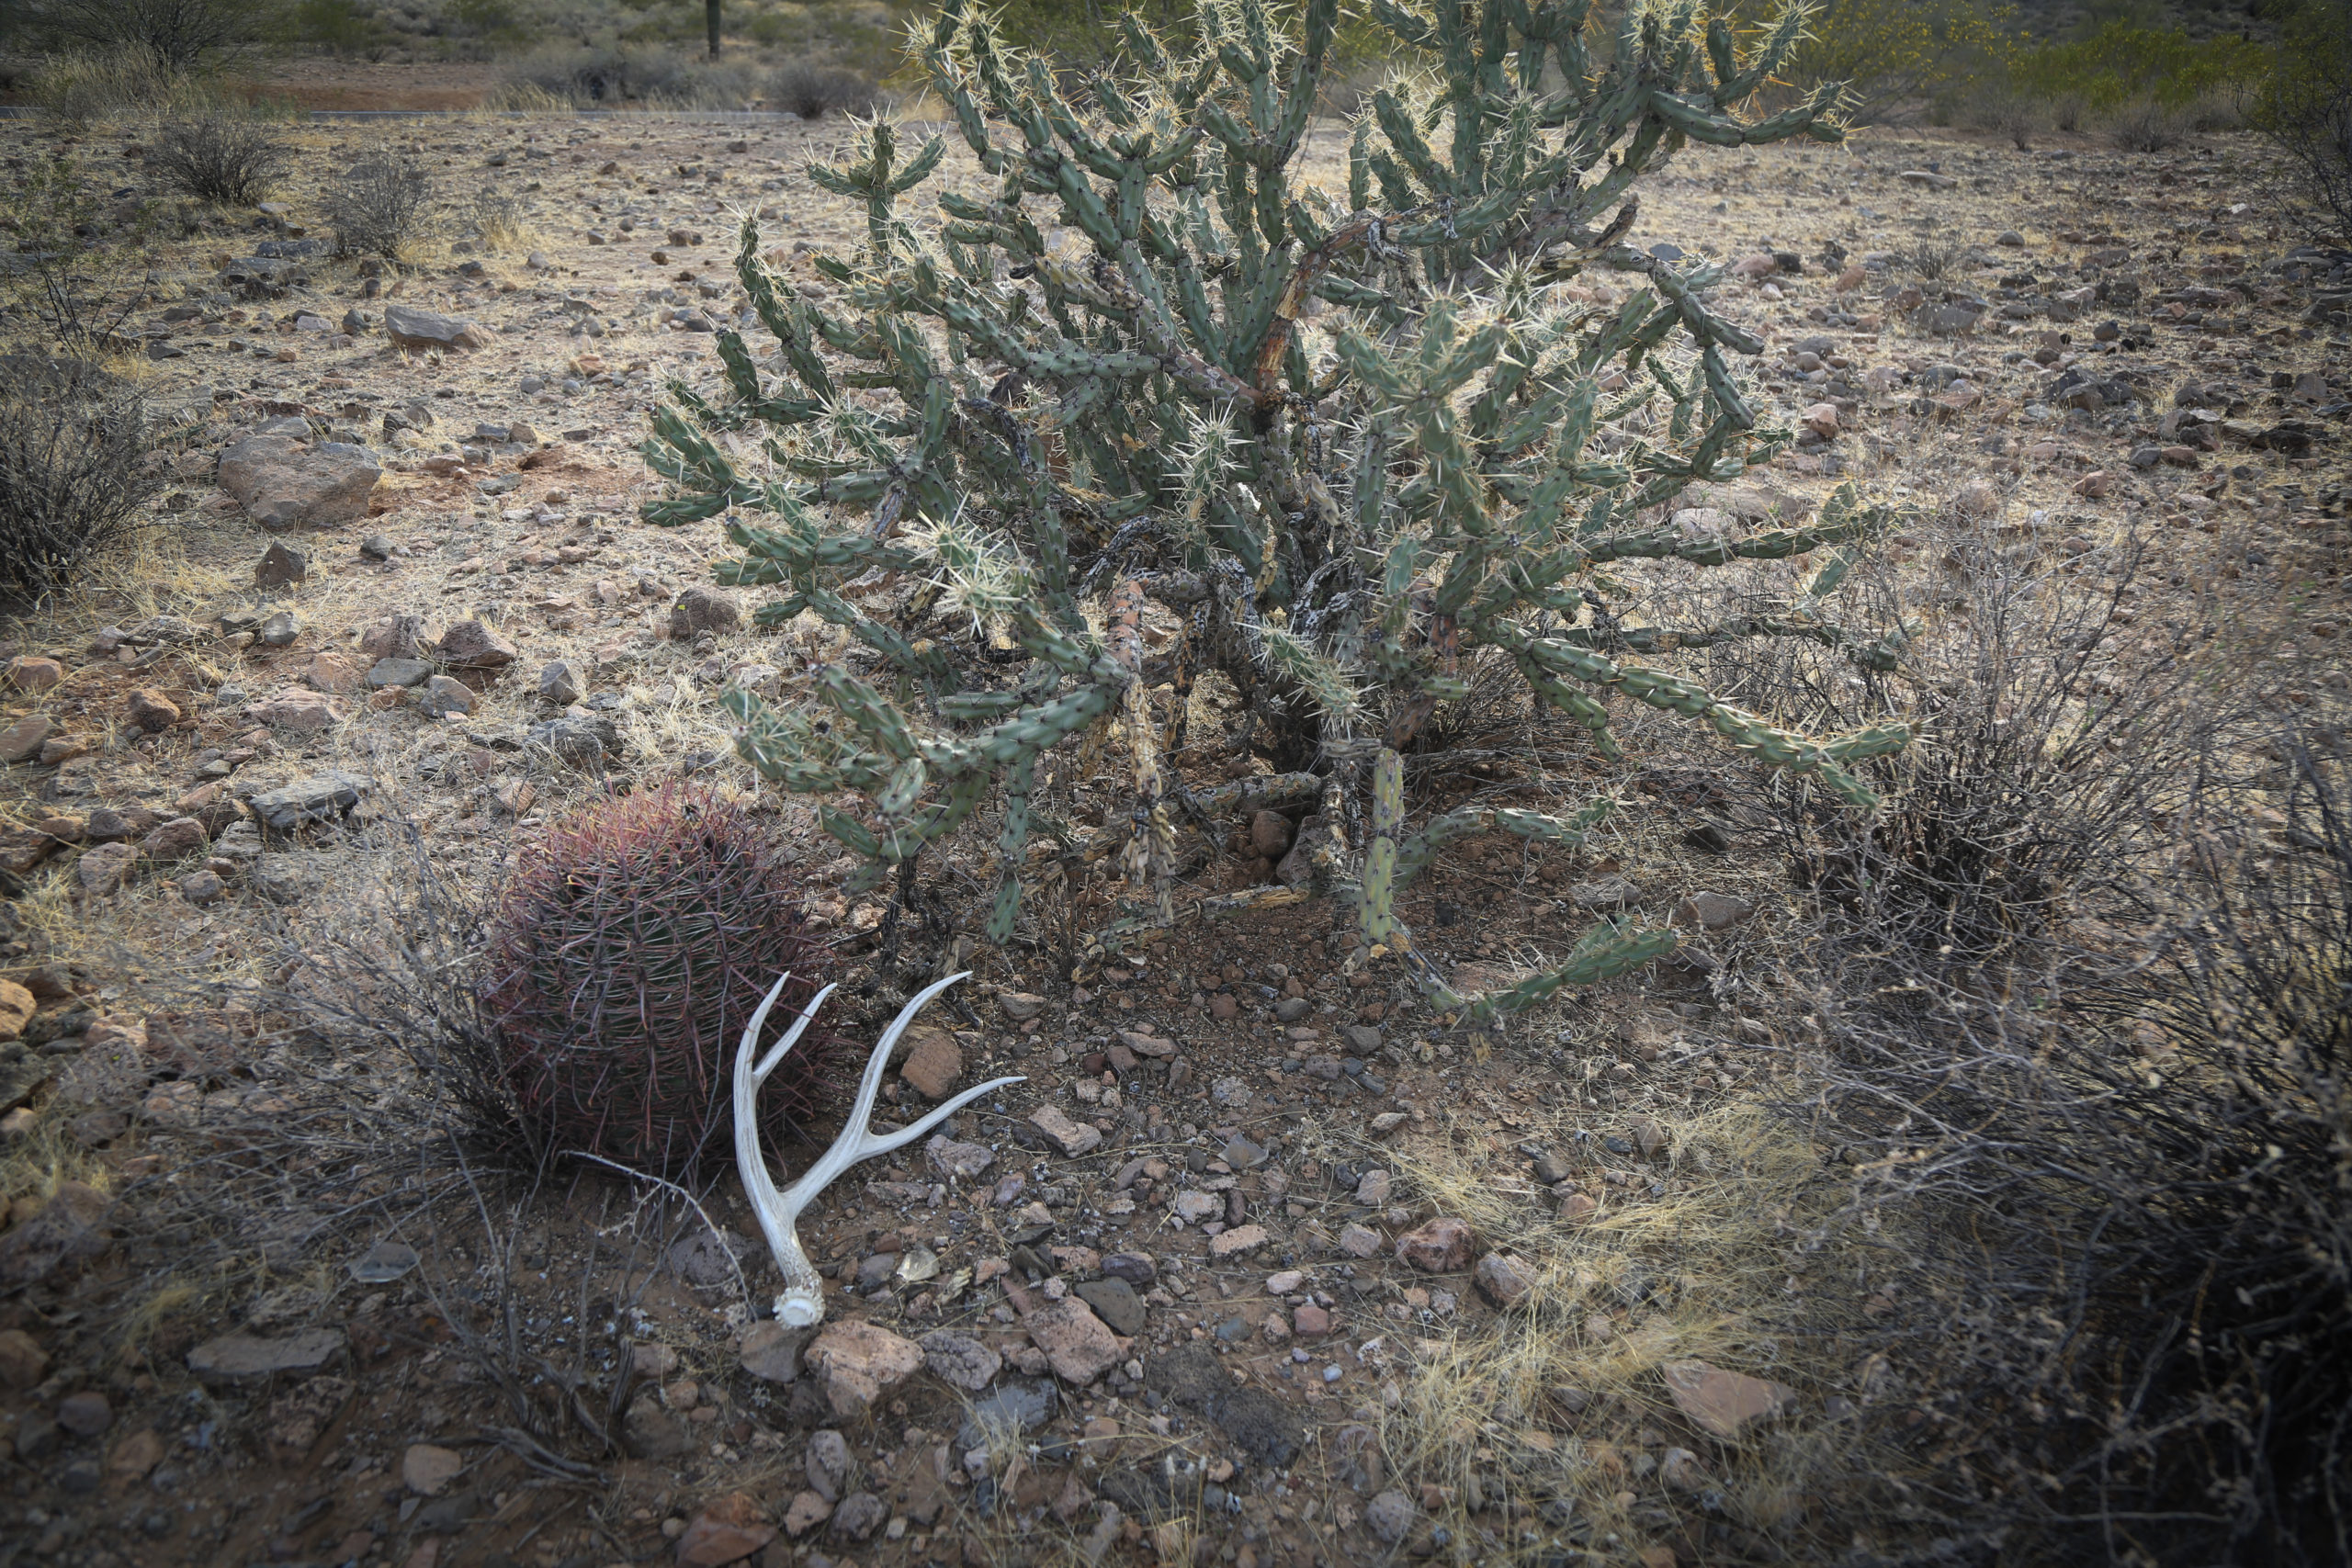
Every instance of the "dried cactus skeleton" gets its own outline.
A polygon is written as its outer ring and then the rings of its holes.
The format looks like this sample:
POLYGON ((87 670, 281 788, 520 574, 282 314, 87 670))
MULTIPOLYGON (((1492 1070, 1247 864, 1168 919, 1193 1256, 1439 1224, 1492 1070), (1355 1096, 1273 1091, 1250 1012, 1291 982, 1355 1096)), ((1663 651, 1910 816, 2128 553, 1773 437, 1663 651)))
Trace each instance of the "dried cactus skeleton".
POLYGON ((934 983, 910 999, 884 1032, 872 1055, 843 1130, 833 1144, 787 1188, 778 1190, 763 1153, 757 1104, 760 1087, 801 1037, 834 986, 827 985, 798 1014, 780 1041, 754 1065, 760 1035, 771 1010, 792 978, 783 975, 751 1018, 740 1043, 732 1077, 735 1150, 748 1197, 784 1281, 784 1288, 774 1303, 774 1315, 789 1327, 808 1326, 824 1316, 824 1287, 797 1236, 797 1219, 808 1203, 855 1163, 894 1151, 915 1140, 967 1104, 1002 1088, 1025 1081, 1021 1076, 997 1078, 961 1092, 907 1126, 885 1134, 873 1134, 869 1123, 893 1047, 925 1005, 967 975, 959 973, 934 983))
MULTIPOLYGON (((821 826, 861 858, 870 887, 1001 796, 989 937, 1013 936, 1025 885, 1058 857, 1030 840, 1042 758, 1057 746, 1123 738, 1133 758, 1130 808, 1085 851, 1122 865, 1133 897, 1092 940, 1086 964, 1170 924, 1177 835, 1227 812, 1321 799, 1311 888, 1355 909, 1360 954, 1397 954, 1433 999, 1477 1021, 1657 957, 1674 938, 1604 919, 1555 971, 1493 998, 1456 997, 1396 915, 1396 890, 1447 840, 1487 831, 1574 846, 1616 807, 1605 794, 1575 811, 1457 810, 1407 834, 1400 761, 1480 660, 1515 667, 1534 700, 1612 760, 1611 699, 1704 721, 1738 749, 1866 808, 1874 796, 1851 765, 1906 742, 1899 724, 1818 742, 1781 729, 1649 660, 1746 638, 1792 637, 1884 668, 1901 639, 1848 630, 1829 601, 1888 513, 1842 489, 1808 525, 1747 533, 1677 527, 1670 504, 1693 481, 1728 481, 1793 439, 1763 424, 1726 358, 1762 345, 1707 302, 1721 270, 1629 248, 1634 181, 1683 144, 1839 139, 1833 90, 1761 120, 1736 113, 1802 37, 1805 7, 1792 4, 1745 45, 1693 0, 1624 5, 1609 49, 1589 0, 1440 0, 1428 15, 1374 0, 1373 16, 1427 74, 1397 77, 1352 125, 1345 201, 1299 177, 1337 0, 1307 0, 1287 38, 1267 0, 1206 3, 1189 53, 1122 16, 1129 70, 1071 96, 1045 62, 1006 53, 985 21, 949 0, 919 50, 986 183, 941 194, 935 236, 903 217, 899 201, 942 166, 939 138, 902 162, 892 126, 873 124, 862 162, 809 170, 819 186, 864 201, 868 238, 856 258, 816 258, 843 302, 831 310, 772 276, 747 216, 737 273, 778 350, 764 367, 734 332, 717 336, 730 397, 716 403, 676 382, 643 450, 674 489, 644 511, 658 525, 719 516, 743 557, 718 569, 722 581, 786 587, 756 617, 771 627, 811 613, 864 646, 814 675, 812 703, 786 710, 730 693, 741 755, 787 790, 819 798, 821 826), (1763 612, 1700 626, 1640 625, 1642 562, 1718 567, 1818 553, 1806 581, 1763 612), (1245 712, 1232 749, 1265 750, 1291 771, 1197 793, 1173 769, 1202 670, 1220 671, 1245 712), (855 604, 843 591, 861 573, 922 584, 896 616, 855 604), (1169 656, 1147 660, 1142 622, 1155 602, 1181 623, 1169 656), (1613 308, 1567 285, 1588 271, 1631 280, 1613 308), (764 478, 737 466, 760 426, 764 478)), ((1306 891, 1274 886, 1198 900, 1202 912, 1295 900, 1306 891)))

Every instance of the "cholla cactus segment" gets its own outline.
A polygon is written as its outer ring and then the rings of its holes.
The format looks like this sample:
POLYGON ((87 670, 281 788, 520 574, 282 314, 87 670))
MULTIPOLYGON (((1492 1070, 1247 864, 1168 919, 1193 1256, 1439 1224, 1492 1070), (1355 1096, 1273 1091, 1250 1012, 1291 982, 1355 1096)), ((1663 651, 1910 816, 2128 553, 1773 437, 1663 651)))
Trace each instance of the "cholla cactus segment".
MULTIPOLYGON (((1878 669, 1900 656, 1903 637, 1837 619, 1853 562, 1893 515, 1846 489, 1810 521, 1760 529, 1678 526, 1689 487, 1736 480, 1792 439, 1741 366, 1763 345, 1716 304, 1721 270, 1631 248, 1640 179, 1679 151, 1841 135, 1832 90, 1761 117, 1745 107, 1804 32, 1803 3, 1738 29, 1694 0, 1371 0, 1397 68, 1351 126, 1345 197, 1303 179, 1303 149, 1340 15, 1337 0, 1216 0, 1182 44, 1123 16, 1125 66, 1074 96, 1047 64, 1008 49, 968 0, 944 0, 913 48, 970 161, 877 121, 811 179, 864 204, 866 228, 854 254, 813 258, 829 297, 810 299, 770 273, 747 215, 735 265, 773 352, 719 334, 720 378, 656 413, 647 457, 673 490, 644 513, 663 525, 723 515, 737 550, 722 579, 776 591, 760 623, 818 615, 873 655, 860 669, 821 671, 802 711, 731 697, 744 756, 786 789, 828 796, 820 820, 878 876, 1002 802, 988 929, 1011 936, 1035 860, 1025 804, 1039 759, 1058 746, 1123 747, 1133 797, 1109 836, 1138 897, 1097 939, 1100 952, 1171 919, 1172 834, 1210 809, 1176 772, 1195 674, 1221 672, 1247 709, 1246 743, 1338 793, 1330 818, 1356 822, 1374 744, 1408 755, 1465 695, 1483 648, 1507 655, 1540 714, 1616 758, 1611 716, 1634 703, 1706 728, 1760 762, 1806 773, 1866 808, 1865 761, 1903 741, 1899 727, 1817 740, 1719 701, 1683 663, 1690 650, 1788 637, 1878 669), (1737 570, 1804 555, 1823 558, 1793 595, 1714 624, 1682 624, 1644 607, 1664 568, 1737 570), (844 591, 869 571, 920 584, 904 608, 844 591), (1148 600, 1182 626, 1167 652, 1137 646, 1148 600)), ((1318 845, 1311 888, 1354 899, 1374 945, 1406 943, 1393 892, 1458 831, 1505 831, 1573 843, 1600 804, 1560 816, 1495 812, 1318 845)), ((1655 937, 1597 935, 1555 983, 1577 982, 1657 951, 1655 937)))

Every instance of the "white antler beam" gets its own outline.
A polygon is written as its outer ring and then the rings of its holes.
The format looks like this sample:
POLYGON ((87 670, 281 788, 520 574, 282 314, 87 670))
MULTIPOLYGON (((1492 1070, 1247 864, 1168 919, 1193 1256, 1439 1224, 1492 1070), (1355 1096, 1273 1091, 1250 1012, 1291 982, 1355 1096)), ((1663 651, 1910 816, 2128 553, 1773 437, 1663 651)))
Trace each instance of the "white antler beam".
POLYGON ((994 1090, 1026 1080, 1021 1077, 1001 1077, 961 1092, 910 1125, 885 1135, 871 1133, 870 1120, 892 1047, 925 1005, 969 973, 962 972, 934 983, 910 1000, 882 1035, 870 1058, 846 1125, 835 1142, 788 1189, 777 1190, 760 1145, 756 1102, 759 1089, 800 1037, 834 986, 827 985, 800 1012, 778 1043, 754 1066, 753 1058, 768 1013, 792 976, 784 975, 755 1010, 741 1038, 733 1075, 733 1107, 736 1152, 747 1193, 786 1284, 775 1305, 775 1317, 792 1327, 811 1325, 824 1317, 823 1281, 811 1266, 796 1233, 798 1217, 808 1202, 856 1162, 895 1150, 916 1139, 965 1105, 994 1090))

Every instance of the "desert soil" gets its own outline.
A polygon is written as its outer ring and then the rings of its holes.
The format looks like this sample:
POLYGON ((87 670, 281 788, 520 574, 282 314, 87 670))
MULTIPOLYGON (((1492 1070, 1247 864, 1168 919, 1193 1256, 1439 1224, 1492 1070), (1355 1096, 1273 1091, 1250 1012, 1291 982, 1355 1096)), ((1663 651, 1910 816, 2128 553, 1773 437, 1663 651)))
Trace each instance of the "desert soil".
MULTIPOLYGON (((802 172, 848 144, 841 125, 638 117, 315 125, 281 212, 198 214, 155 243, 141 374, 175 425, 158 543, 101 584, 0 622, 0 729, 40 741, 0 777, 0 842, 12 874, 0 968, 37 1006, 2 1077, 13 1153, 0 1310, 0 1563, 523 1563, 1115 1562, 1743 1561, 1766 1549, 1691 1476, 1900 1388, 1899 1376, 1759 1332, 1691 1372, 1654 1299, 1607 1298, 1590 1333, 1651 1333, 1652 1398, 1617 1410, 1563 1387, 1461 1428, 1464 1473, 1504 1449, 1608 1470, 1605 1517, 1576 1523, 1544 1492, 1391 1472, 1418 1359, 1512 1336, 1512 1256, 1573 1256, 1590 1216, 1658 1202, 1694 1180, 1676 1129, 1773 1089, 1792 1066, 1761 958, 1798 901, 1712 782, 1738 765, 1663 730, 1622 771, 1561 739, 1534 779, 1464 743, 1416 769, 1416 809, 1616 787, 1645 807, 1579 857, 1475 851, 1428 881, 1407 911, 1444 962, 1498 979, 1567 945, 1616 900, 1694 928, 1696 962, 1632 976, 1480 1042, 1451 1034, 1387 963, 1349 972, 1338 915, 1314 903, 1193 927, 1075 986, 1053 945, 972 953, 962 1011, 933 1010, 954 1081, 1027 1075, 954 1123, 952 1143, 858 1168, 819 1202, 802 1234, 831 1276, 826 1341, 761 1328, 694 1214, 622 1179, 565 1170, 519 1198, 485 1174, 503 1251, 428 1155, 376 1147, 319 1110, 413 1098, 418 1068, 392 1048, 305 1031, 278 988, 405 867, 401 824, 446 875, 490 880, 509 841, 611 783, 695 773, 753 793, 715 700, 730 678, 793 694, 833 643, 809 628, 698 627, 673 608, 728 552, 716 523, 661 532, 634 516, 659 488, 634 452, 668 377, 711 382, 713 326, 744 308, 729 265, 743 209, 779 274, 821 293, 807 253, 853 248, 864 220, 802 172), (588 1457, 560 1422, 536 1457, 473 1346, 503 1292, 523 1349, 605 1381, 623 1351, 644 1375, 621 1420, 627 1452, 588 1457), (219 455, 269 426, 295 457, 361 446, 382 469, 356 518, 267 533, 216 479, 219 455), (320 225, 323 188, 379 148, 419 156, 450 207, 438 235, 397 266, 336 258, 320 225), (426 656, 469 621, 512 659, 417 686, 369 687, 388 617, 418 616, 426 656), (1444 1172, 1525 1194, 1527 1233, 1450 1235, 1444 1172), (349 775, 356 805, 265 835, 246 802, 329 773, 349 775), (478 348, 403 349, 384 335, 391 306, 469 321, 478 348), (583 767, 533 739, 563 713, 612 723, 610 754, 583 767), (273 546, 296 553, 299 581, 255 585, 273 546), (188 1219, 215 1183, 229 1235, 188 1219), (541 694, 560 661, 578 691, 541 694)), ((2299 631, 2264 653, 2339 688, 2346 311, 2344 259, 2290 254, 2247 143, 2222 139, 2146 157, 2080 142, 2032 152, 1878 130, 1842 146, 1689 152, 1646 188, 1636 240, 1743 265, 1723 297, 1766 336, 1766 399, 1815 434, 1717 507, 1800 516, 1845 479, 1922 513, 1894 552, 1932 575, 1937 528, 1984 528, 2056 559, 2135 531, 2157 552, 2143 616, 2178 591, 2288 609, 2299 631)), ((800 801, 761 795, 842 953, 852 1034, 879 1025, 902 992, 871 986, 880 902, 836 891, 846 870, 800 801)), ((141 188, 139 132, 0 128, 12 171, 57 150, 141 188)), ((1241 823, 1187 884, 1206 892, 1265 880, 1289 823, 1241 823)), ((1225 776, 1210 692, 1187 769, 1225 776)), ((737 1245, 758 1233, 730 1180, 707 1203, 737 1245)), ((743 1254, 754 1302, 775 1287, 755 1240, 743 1254)), ((893 1075, 887 1117, 924 1102, 893 1075)))

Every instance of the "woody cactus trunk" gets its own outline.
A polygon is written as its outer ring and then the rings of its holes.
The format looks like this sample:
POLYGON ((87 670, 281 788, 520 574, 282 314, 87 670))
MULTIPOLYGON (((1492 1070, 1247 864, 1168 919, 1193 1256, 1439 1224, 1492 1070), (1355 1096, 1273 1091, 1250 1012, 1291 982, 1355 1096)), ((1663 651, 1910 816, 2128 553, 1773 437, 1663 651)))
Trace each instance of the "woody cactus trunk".
POLYGON ((1350 127, 1344 192, 1302 178, 1311 113, 1336 22, 1336 1, 1204 3, 1196 44, 1178 51, 1125 16, 1123 70, 1082 82, 1001 48, 985 19, 947 0, 919 53, 978 165, 918 221, 908 200, 940 171, 946 145, 935 137, 904 158, 892 126, 876 123, 856 164, 810 166, 816 183, 865 203, 863 249, 814 263, 836 288, 820 303, 774 276, 746 217, 737 272, 776 349, 764 364, 735 333, 717 338, 728 389, 713 400, 677 382, 644 451, 673 489, 644 512, 657 525, 721 516, 741 555, 719 580, 784 589, 757 616, 767 626, 813 613, 866 650, 814 671, 812 702, 786 709, 731 693, 741 753, 773 782, 819 799, 821 823, 879 879, 983 810, 1000 814, 990 939, 1012 935, 1033 864, 1030 795, 1047 751, 1116 736, 1132 758, 1133 807, 1091 847, 1119 858, 1133 897, 1090 942, 1092 959, 1170 923, 1175 834, 1238 809, 1320 799, 1313 881, 1199 900, 1205 910, 1325 895, 1353 906, 1365 954, 1396 953, 1437 1003, 1475 1022, 1648 961, 1672 946, 1671 932, 1602 920, 1557 968, 1492 996, 1455 996, 1397 917, 1397 892, 1449 840, 1492 831, 1573 846, 1618 805, 1604 796, 1568 813, 1464 809, 1410 829, 1400 762, 1479 660, 1500 660, 1612 759, 1611 705, 1634 702, 1709 724, 1735 747, 1868 808, 1874 797, 1852 765, 1905 743, 1899 725, 1823 740, 1786 732, 1652 660, 1736 638, 1805 637, 1883 667, 1897 643, 1839 626, 1826 602, 1887 515, 1842 491, 1806 526, 1696 535, 1666 522, 1686 485, 1732 479, 1792 439, 1762 423, 1733 366, 1762 344, 1709 304, 1719 269, 1629 248, 1638 178, 1690 141, 1726 146, 1839 137, 1832 90, 1762 119, 1739 112, 1803 36, 1801 6, 1743 41, 1692 3, 1631 6, 1610 22, 1581 0, 1440 0, 1427 14, 1373 0, 1404 69, 1350 127), (1717 567, 1808 554, 1819 564, 1765 614, 1668 630, 1629 612, 1642 562, 1717 567), (1174 771, 1195 675, 1221 671, 1250 714, 1238 739, 1294 768, 1195 792, 1174 771), (852 604, 843 584, 877 570, 925 584, 893 615, 852 604), (1147 601, 1182 621, 1170 652, 1144 658, 1147 601), (1595 306, 1579 276, 1629 290, 1614 308, 1595 306))

